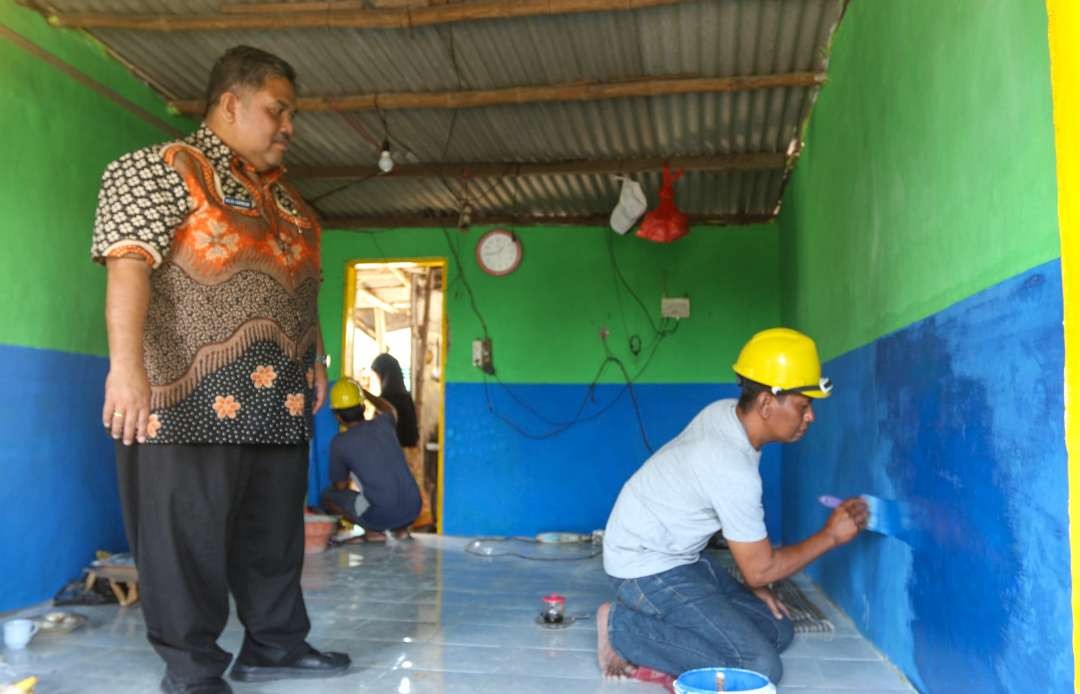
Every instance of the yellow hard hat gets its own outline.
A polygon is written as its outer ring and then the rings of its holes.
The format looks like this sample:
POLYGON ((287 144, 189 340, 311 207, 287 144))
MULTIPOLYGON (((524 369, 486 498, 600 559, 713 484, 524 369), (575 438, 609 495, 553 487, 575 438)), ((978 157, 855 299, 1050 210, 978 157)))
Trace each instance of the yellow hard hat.
POLYGON ((330 395, 331 410, 344 410, 359 406, 364 404, 365 400, 362 390, 357 382, 348 378, 342 378, 333 385, 330 395))
POLYGON ((736 374, 744 379, 766 386, 775 394, 790 393, 800 393, 812 398, 827 398, 832 390, 831 380, 821 377, 821 366, 815 343, 811 338, 797 331, 786 328, 774 328, 755 333, 743 347, 736 362, 732 367, 736 374))

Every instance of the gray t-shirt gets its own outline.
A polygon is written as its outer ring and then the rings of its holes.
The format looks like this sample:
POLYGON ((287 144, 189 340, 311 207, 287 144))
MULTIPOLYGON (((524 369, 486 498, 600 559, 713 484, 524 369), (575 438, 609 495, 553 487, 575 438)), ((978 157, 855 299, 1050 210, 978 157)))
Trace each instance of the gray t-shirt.
POLYGON ((760 451, 753 448, 735 410, 737 400, 729 399, 714 402, 701 411, 679 435, 654 454, 623 486, 606 526, 603 556, 605 571, 613 577, 627 579, 655 574, 697 561, 711 536, 721 528, 726 539, 738 542, 753 542, 767 538, 762 501, 762 485, 759 469, 760 451))

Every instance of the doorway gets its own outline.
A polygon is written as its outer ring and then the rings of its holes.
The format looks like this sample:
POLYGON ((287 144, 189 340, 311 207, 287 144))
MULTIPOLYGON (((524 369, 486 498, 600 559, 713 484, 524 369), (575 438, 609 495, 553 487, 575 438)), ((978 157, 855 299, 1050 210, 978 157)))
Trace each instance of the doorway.
POLYGON ((423 505, 413 529, 442 531, 444 384, 444 359, 446 344, 444 285, 446 262, 443 258, 377 261, 350 261, 346 268, 342 346, 342 376, 352 378, 376 395, 381 395, 382 385, 370 366, 380 354, 391 354, 400 365, 405 387, 415 404, 419 434, 418 445, 403 447, 408 465, 420 489, 423 505))

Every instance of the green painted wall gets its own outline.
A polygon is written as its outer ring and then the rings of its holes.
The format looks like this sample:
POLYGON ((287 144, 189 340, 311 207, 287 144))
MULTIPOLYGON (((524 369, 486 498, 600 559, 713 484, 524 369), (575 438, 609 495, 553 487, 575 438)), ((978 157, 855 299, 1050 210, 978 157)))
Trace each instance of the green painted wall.
MULTIPOLYGON (((103 317, 104 271, 89 262, 89 247, 100 176, 109 160, 138 147, 171 138, 167 135, 0 36, 0 132, 5 133, 3 165, 0 169, 0 232, 6 249, 0 256, 0 271, 8 288, 0 305, 0 343, 102 355, 107 353, 103 317)), ((186 131, 192 127, 187 121, 169 116, 161 100, 105 53, 102 47, 80 33, 50 28, 40 16, 17 6, 9 0, 0 0, 0 23, 161 118, 186 131)))
POLYGON ((891 2, 857 0, 851 4, 835 38, 827 83, 811 117, 804 151, 782 204, 781 233, 784 320, 814 335, 826 359, 858 347, 1060 254, 1056 213, 1056 186, 1045 3, 1040 1, 918 0, 891 2))
MULTIPOLYGON (((691 297, 691 316, 659 348, 640 381, 647 383, 733 382, 730 366, 747 335, 779 321, 777 225, 736 228, 695 228, 689 236, 667 247, 631 237, 618 237, 604 228, 523 228, 517 231, 523 246, 523 262, 515 273, 498 279, 484 274, 475 264, 475 244, 485 229, 449 232, 451 241, 459 245, 466 275, 491 334, 496 367, 501 380, 522 383, 582 383, 591 381, 605 353, 598 334, 603 325, 611 329, 611 349, 634 372, 644 363, 646 352, 636 358, 629 353, 608 247, 610 236, 621 271, 658 321, 661 294, 691 297)), ((471 366, 471 341, 483 334, 458 276, 446 237, 440 229, 407 229, 388 232, 327 231, 323 238, 323 266, 325 281, 320 298, 320 312, 328 350, 339 363, 345 265, 351 260, 418 257, 449 257, 447 294, 451 349, 448 355, 447 380, 461 382, 481 381, 481 373, 471 366)), ((645 317, 631 297, 623 291, 622 303, 630 333, 637 332, 647 344, 651 332, 645 317)), ((622 382, 621 373, 609 368, 601 382, 622 382)))

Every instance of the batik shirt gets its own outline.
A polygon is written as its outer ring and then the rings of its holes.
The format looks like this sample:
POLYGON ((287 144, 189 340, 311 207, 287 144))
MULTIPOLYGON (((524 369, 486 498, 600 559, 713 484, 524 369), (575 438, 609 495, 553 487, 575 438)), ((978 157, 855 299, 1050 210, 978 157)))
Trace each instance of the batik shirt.
POLYGON ((108 165, 103 176, 93 235, 92 258, 100 263, 111 257, 138 255, 150 265, 150 299, 143 340, 145 366, 151 386, 151 414, 146 437, 149 443, 188 444, 297 444, 309 440, 317 334, 317 293, 320 282, 319 247, 321 230, 312 211, 282 178, 282 168, 259 174, 204 125, 184 140, 137 150, 108 165))

